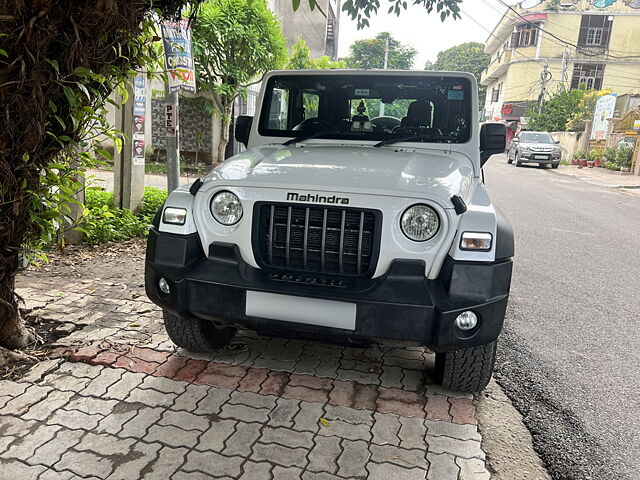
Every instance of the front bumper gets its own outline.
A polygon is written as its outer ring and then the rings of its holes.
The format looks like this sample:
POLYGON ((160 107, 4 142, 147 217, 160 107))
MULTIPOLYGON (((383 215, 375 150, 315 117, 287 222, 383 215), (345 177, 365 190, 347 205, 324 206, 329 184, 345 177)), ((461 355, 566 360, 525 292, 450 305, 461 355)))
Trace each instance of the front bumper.
POLYGON ((535 153, 537 152, 525 153, 523 152, 520 156, 520 163, 531 163, 550 164, 559 163, 561 159, 559 154, 556 155, 551 153, 535 153))
POLYGON ((502 328, 510 286, 512 263, 510 258, 492 263, 457 262, 448 257, 437 280, 427 280, 424 275, 425 267, 421 261, 396 260, 384 277, 373 279, 326 278, 276 274, 254 268, 244 262, 234 245, 214 243, 210 247, 208 256, 204 256, 197 233, 187 236, 163 233, 152 227, 149 235, 145 273, 146 292, 150 299, 162 308, 181 316, 194 316, 213 321, 251 329, 267 335, 298 335, 357 341, 407 341, 426 346, 435 351, 448 351, 485 344, 496 339, 502 328), (263 292, 352 303, 356 305, 355 330, 346 330, 246 316, 246 291, 263 292), (478 327, 470 331, 459 330, 454 325, 455 318, 464 310, 473 310, 479 317, 478 327), (170 283, 170 294, 159 291, 158 282, 162 276, 170 283))

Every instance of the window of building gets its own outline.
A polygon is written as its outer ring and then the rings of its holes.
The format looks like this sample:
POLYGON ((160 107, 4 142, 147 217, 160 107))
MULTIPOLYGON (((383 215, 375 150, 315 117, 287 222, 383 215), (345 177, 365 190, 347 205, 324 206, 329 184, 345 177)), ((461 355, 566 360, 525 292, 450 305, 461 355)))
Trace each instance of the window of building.
POLYGON ((581 84, 585 84, 588 89, 601 89, 604 73, 604 64, 581 64, 575 64, 570 88, 575 89, 579 88, 581 84))
POLYGON ((613 17, 608 15, 583 15, 581 18, 581 23, 578 40, 578 46, 593 47, 607 47, 608 45, 613 21, 613 17))
POLYGON ((535 45, 537 41, 539 28, 540 24, 536 23, 527 22, 516 27, 516 31, 512 33, 512 37, 511 44, 512 48, 527 47, 535 45))
POLYGON ((502 88, 502 82, 492 89, 492 97, 491 102, 494 103, 498 102, 499 100, 502 88))

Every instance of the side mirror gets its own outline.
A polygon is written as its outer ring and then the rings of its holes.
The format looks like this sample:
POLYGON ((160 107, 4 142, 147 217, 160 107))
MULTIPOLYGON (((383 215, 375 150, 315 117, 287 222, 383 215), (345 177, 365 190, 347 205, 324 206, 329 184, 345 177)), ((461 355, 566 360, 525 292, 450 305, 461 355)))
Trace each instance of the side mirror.
POLYGON ((507 132, 506 125, 499 123, 486 123, 481 126, 480 133, 480 152, 481 168, 486 163, 490 156, 504 152, 506 148, 506 140, 507 132))
POLYGON ((554 140, 555 145, 556 144, 560 144, 560 140, 554 140))
POLYGON ((248 143, 253 117, 251 116, 240 115, 236 119, 234 134, 235 138, 238 142, 242 144, 246 147, 248 143))

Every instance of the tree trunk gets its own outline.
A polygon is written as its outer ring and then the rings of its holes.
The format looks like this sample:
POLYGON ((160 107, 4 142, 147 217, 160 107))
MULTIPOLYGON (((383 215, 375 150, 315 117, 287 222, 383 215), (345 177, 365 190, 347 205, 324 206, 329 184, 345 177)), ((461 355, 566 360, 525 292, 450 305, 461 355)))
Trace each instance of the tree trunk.
POLYGON ((225 105, 225 111, 222 115, 220 124, 221 126, 220 141, 218 145, 217 162, 223 162, 226 157, 226 149, 230 138, 229 131, 231 115, 231 105, 225 105))

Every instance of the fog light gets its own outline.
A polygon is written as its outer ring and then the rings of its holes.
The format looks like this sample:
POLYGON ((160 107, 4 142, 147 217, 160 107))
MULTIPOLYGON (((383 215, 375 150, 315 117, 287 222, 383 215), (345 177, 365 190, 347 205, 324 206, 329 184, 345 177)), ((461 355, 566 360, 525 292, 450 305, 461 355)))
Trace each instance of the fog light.
POLYGON ((158 285, 160 289, 163 293, 168 294, 170 293, 170 288, 168 283, 165 278, 161 278, 158 283, 158 285))
POLYGON ((470 311, 465 311, 458 316, 455 321, 457 327, 462 330, 470 330, 476 327, 478 320, 477 316, 474 312, 470 311))

